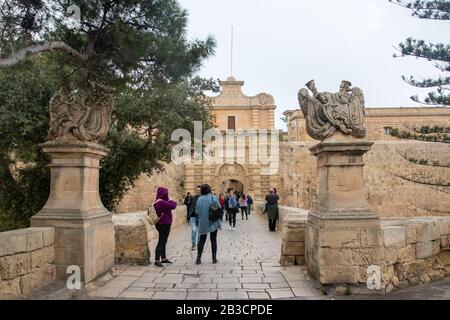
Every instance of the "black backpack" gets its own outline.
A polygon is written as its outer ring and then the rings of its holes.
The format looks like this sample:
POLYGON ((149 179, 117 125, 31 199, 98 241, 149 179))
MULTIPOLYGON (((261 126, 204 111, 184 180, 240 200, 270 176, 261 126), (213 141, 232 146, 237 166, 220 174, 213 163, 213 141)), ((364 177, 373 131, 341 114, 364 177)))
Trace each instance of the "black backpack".
POLYGON ((222 215, 222 209, 216 204, 212 195, 211 195, 213 203, 212 201, 212 203, 209 210, 209 221, 211 222, 215 222, 221 219, 222 215))

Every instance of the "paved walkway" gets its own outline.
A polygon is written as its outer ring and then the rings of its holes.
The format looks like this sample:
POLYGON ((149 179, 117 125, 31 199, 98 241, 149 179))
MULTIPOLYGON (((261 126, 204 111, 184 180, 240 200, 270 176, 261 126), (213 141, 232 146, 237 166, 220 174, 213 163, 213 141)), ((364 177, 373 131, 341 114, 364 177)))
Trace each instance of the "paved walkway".
MULTIPOLYGON (((92 298, 168 299, 312 299, 316 299, 322 296, 321 292, 313 287, 313 283, 309 280, 304 267, 295 266, 289 267, 281 267, 279 263, 281 244, 281 235, 277 232, 269 232, 266 219, 253 214, 245 221, 238 214, 236 231, 228 231, 228 223, 224 221, 223 230, 218 233, 218 264, 212 264, 210 244, 208 239, 204 249, 201 265, 195 265, 196 251, 191 251, 190 228, 187 224, 171 231, 167 248, 168 258, 174 263, 163 268, 157 268, 152 265, 144 267, 118 265, 114 270, 116 277, 88 294, 92 298)), ((154 247, 156 243, 152 244, 152 258, 154 255, 154 247)))

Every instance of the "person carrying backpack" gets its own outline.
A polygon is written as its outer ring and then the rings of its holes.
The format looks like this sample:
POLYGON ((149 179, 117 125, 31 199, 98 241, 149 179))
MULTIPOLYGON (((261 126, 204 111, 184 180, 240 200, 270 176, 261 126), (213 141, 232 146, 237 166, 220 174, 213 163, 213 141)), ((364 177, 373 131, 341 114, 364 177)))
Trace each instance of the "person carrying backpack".
POLYGON ((208 233, 210 236, 213 263, 217 263, 216 255, 217 253, 217 236, 218 230, 222 228, 220 219, 221 211, 221 207, 218 199, 211 191, 211 187, 207 184, 201 185, 201 196, 197 199, 196 208, 199 224, 198 225, 198 232, 200 236, 197 248, 197 257, 196 264, 201 264, 201 258, 208 233))
POLYGON ((234 194, 234 190, 230 190, 228 200, 228 215, 229 223, 230 225, 229 230, 235 230, 236 222, 236 217, 238 210, 238 201, 235 195, 234 194))
POLYGON ((249 216, 251 214, 251 210, 253 202, 253 200, 251 196, 249 195, 251 194, 247 194, 247 211, 249 216))

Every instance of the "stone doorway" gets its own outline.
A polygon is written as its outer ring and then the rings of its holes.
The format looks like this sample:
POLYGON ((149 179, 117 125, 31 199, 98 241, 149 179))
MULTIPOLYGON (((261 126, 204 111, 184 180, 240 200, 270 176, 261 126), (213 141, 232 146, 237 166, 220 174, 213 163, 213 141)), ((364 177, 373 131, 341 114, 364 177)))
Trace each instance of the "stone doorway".
POLYGON ((245 191, 244 186, 244 185, 241 181, 234 179, 227 179, 229 180, 222 181, 220 185, 220 189, 219 192, 221 193, 225 193, 229 188, 233 188, 234 190, 240 194, 241 194, 245 191))

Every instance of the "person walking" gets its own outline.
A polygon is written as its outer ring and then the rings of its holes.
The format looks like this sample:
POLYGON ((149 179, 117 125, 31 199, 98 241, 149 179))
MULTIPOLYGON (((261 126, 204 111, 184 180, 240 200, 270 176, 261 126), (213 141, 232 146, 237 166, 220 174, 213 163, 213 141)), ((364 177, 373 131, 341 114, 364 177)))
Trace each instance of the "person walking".
POLYGON ((222 212, 221 221, 223 221, 223 216, 225 213, 225 198, 223 194, 224 193, 220 193, 219 200, 220 205, 222 209, 222 212))
POLYGON ((246 220, 248 220, 247 203, 247 199, 244 193, 243 193, 239 200, 239 204, 241 212, 242 218, 243 221, 244 217, 244 213, 246 217, 246 220))
POLYGON ((155 251, 155 266, 159 267, 163 267, 162 263, 172 263, 166 256, 166 246, 169 235, 172 222, 172 210, 176 208, 177 204, 174 200, 170 200, 169 197, 168 189, 164 187, 158 187, 157 192, 156 199, 153 205, 155 209, 157 215, 160 219, 155 225, 158 232, 158 242, 155 251))
POLYGON ((268 216, 269 230, 272 231, 276 231, 276 222, 278 218, 278 203, 279 197, 275 192, 273 188, 271 188, 268 195, 265 196, 266 205, 268 216))
POLYGON ((235 230, 236 224, 236 217, 238 210, 238 201, 235 195, 234 194, 234 190, 230 190, 229 192, 228 203, 228 217, 229 223, 230 225, 229 230, 235 230))
POLYGON ((249 216, 251 214, 251 210, 253 202, 253 200, 249 193, 247 195, 247 212, 249 216))
POLYGON ((187 192, 186 196, 184 200, 184 204, 186 207, 187 218, 187 222, 189 222, 189 211, 192 197, 190 193, 191 192, 187 192))
POLYGON ((218 230, 222 228, 220 219, 214 221, 210 221, 210 210, 213 203, 220 208, 220 204, 218 199, 211 191, 211 187, 207 184, 201 185, 201 196, 197 199, 196 206, 196 212, 198 216, 199 223, 198 228, 198 232, 200 237, 197 249, 197 257, 196 264, 201 264, 201 258, 208 233, 210 236, 212 255, 212 260, 214 264, 217 263, 216 255, 217 253, 217 236, 218 230))
POLYGON ((191 238, 192 244, 191 248, 192 252, 196 248, 198 241, 198 217, 196 211, 196 203, 198 199, 201 194, 201 187, 199 184, 196 188, 196 195, 192 197, 188 213, 188 220, 191 226, 191 238))

